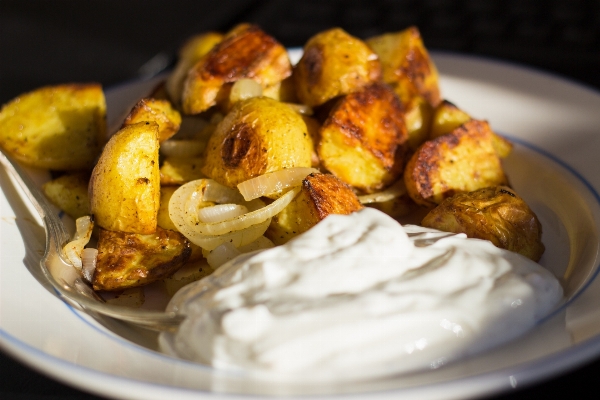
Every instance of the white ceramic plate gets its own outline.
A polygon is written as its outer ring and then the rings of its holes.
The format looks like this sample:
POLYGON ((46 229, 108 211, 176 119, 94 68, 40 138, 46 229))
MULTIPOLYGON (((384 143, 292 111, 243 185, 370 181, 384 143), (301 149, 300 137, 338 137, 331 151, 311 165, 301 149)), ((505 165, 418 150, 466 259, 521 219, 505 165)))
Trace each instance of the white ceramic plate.
MULTIPOLYGON (((266 394, 309 395, 331 399, 353 393, 362 393, 361 398, 462 398, 493 393, 529 384, 562 372, 600 355, 600 279, 594 279, 599 267, 600 177, 597 161, 600 157, 600 94, 554 77, 507 64, 446 54, 435 54, 435 61, 440 71, 443 95, 476 118, 489 120, 493 128, 515 142, 514 152, 506 161, 507 172, 515 189, 523 196, 542 220, 547 251, 540 262, 563 279, 568 302, 524 337, 488 353, 437 369, 404 376, 391 376, 379 380, 338 384, 298 385, 252 381, 243 375, 217 372, 208 367, 166 357, 155 351, 155 336, 107 319, 93 319, 72 309, 57 299, 36 271, 44 240, 40 221, 4 170, 0 170, 0 344, 3 350, 30 366, 60 381, 104 396, 137 399, 224 397, 248 399, 266 394)), ((156 83, 137 81, 108 91, 109 123, 119 123, 119 113, 156 83)))

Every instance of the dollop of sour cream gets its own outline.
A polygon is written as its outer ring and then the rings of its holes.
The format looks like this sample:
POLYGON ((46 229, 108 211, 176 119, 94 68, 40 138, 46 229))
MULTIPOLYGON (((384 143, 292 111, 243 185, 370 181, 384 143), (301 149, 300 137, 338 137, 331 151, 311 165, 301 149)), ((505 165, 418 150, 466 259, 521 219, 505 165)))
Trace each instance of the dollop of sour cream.
POLYGON ((415 226, 405 225, 374 209, 367 208, 348 216, 331 215, 310 230, 284 245, 260 252, 241 255, 218 269, 213 275, 185 287, 174 296, 167 309, 185 314, 186 319, 175 333, 162 332, 159 342, 162 351, 175 356, 211 365, 218 369, 246 371, 257 376, 298 379, 356 379, 439 367, 447 363, 490 348, 514 338, 531 328, 560 302, 563 290, 556 278, 540 265, 515 253, 497 248, 489 242, 415 226))

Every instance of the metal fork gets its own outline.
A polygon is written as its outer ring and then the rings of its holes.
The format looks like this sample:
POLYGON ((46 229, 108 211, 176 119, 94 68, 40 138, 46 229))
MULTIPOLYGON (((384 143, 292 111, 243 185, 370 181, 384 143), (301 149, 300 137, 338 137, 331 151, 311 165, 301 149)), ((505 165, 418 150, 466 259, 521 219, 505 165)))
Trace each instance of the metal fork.
POLYGON ((80 272, 68 261, 63 252, 63 248, 70 238, 61 220, 43 193, 33 182, 26 172, 13 158, 0 147, 0 163, 12 174, 36 209, 42 219, 46 234, 46 241, 45 250, 40 262, 40 267, 43 275, 55 290, 55 294, 66 303, 77 309, 93 316, 103 315, 154 330, 174 330, 180 324, 184 317, 173 312, 164 312, 130 308, 108 304, 84 281, 80 272))

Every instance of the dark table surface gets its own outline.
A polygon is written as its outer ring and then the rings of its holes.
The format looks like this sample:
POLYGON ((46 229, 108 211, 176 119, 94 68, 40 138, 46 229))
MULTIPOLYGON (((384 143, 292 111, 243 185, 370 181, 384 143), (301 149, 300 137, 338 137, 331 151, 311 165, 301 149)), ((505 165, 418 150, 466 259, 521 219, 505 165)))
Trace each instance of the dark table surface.
MULTIPOLYGON (((331 26, 339 26, 356 36, 364 38, 383 32, 400 30, 410 25, 418 25, 428 49, 450 51, 510 61, 543 70, 600 90, 600 2, 585 0, 420 0, 354 0, 262 1, 244 0, 222 1, 75 1, 22 1, 0 0, 0 104, 22 93, 43 85, 68 82, 98 81, 106 87, 143 76, 172 63, 177 50, 183 41, 193 34, 209 30, 225 31, 238 22, 255 22, 288 47, 301 46, 312 35, 331 26)), ((92 399, 97 397, 74 389, 47 378, 6 355, 0 354, 0 399, 92 399)), ((600 358, 537 384, 495 397, 501 399, 551 398, 567 389, 570 397, 582 399, 597 398, 594 387, 600 372, 600 358)))

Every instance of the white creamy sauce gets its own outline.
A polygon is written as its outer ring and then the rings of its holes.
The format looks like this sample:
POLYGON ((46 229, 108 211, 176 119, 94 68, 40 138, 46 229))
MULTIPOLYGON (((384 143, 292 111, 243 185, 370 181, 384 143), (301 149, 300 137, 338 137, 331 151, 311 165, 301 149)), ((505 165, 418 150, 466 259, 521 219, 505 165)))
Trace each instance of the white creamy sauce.
POLYGON ((177 332, 160 334, 161 350, 175 356, 211 365, 218 369, 247 371, 258 376, 316 379, 354 379, 426 369, 434 369, 454 360, 485 350, 514 338, 531 328, 557 305, 562 297, 562 288, 552 274, 536 263, 517 254, 497 248, 489 242, 410 225, 402 226, 392 218, 374 209, 368 208, 348 216, 331 215, 315 227, 284 245, 256 253, 244 254, 219 268, 213 275, 185 287, 175 295, 168 307, 187 316, 177 332))

